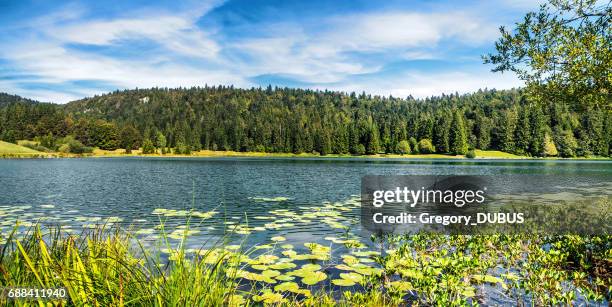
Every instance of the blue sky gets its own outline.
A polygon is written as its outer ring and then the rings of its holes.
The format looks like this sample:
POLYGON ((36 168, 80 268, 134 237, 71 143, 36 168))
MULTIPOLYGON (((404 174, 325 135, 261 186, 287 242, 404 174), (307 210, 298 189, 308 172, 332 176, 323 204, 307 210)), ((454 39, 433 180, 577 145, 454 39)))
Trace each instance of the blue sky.
POLYGON ((492 51, 500 25, 511 25, 537 6, 531 1, 389 1, 331 0, 289 1, 285 0, 199 1, 86 1, 74 2, 58 1, 0 0, 0 90, 36 99, 61 103, 118 89, 229 84, 239 87, 265 86, 269 85, 364 92, 383 95, 424 97, 444 93, 475 91, 480 88, 510 88, 522 85, 512 74, 490 73, 490 67, 482 64, 481 55, 492 51))

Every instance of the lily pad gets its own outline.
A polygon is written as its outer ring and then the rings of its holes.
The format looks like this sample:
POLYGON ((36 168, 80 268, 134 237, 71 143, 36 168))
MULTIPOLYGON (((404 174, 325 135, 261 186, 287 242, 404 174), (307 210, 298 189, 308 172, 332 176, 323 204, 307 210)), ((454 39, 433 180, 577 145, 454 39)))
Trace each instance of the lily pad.
POLYGON ((316 243, 304 243, 304 246, 310 249, 312 253, 329 253, 331 249, 330 247, 324 246, 320 244, 316 243))
POLYGON ((256 258, 251 260, 251 264, 270 264, 275 262, 279 257, 275 255, 271 255, 265 254, 267 255, 261 255, 256 258))
POLYGON ((335 286, 340 286, 345 287, 354 286, 355 284, 356 283, 350 280, 344 279, 334 279, 336 280, 332 280, 332 284, 337 285, 335 286))
POLYGON ((352 254, 358 257, 368 257, 378 255, 378 252, 372 251, 354 251, 356 252, 352 252, 352 254))
POLYGON ((306 289, 300 289, 299 285, 297 283, 293 282, 285 282, 283 283, 278 285, 274 287, 274 290, 278 292, 290 292, 307 296, 311 296, 310 290, 306 289))
POLYGON ((279 284, 274 287, 274 291, 281 292, 294 292, 299 290, 299 286, 297 283, 293 282, 286 282, 279 284))
POLYGON ((240 269, 236 271, 236 277, 254 281, 264 282, 272 284, 276 283, 276 282, 273 278, 265 276, 261 274, 251 272, 244 270, 240 270, 240 269))
POLYGON ((269 267, 267 265, 259 264, 255 264, 251 266, 253 269, 261 271, 267 270, 269 267))
POLYGON ((277 280, 282 281, 291 281, 295 279, 295 277, 287 274, 282 274, 284 275, 280 275, 276 277, 277 280))
POLYGON ((272 270, 268 269, 270 270, 266 270, 261 273, 264 276, 269 278, 273 278, 279 276, 280 274, 280 272, 276 270, 272 270))
POLYGON ((346 264, 350 266, 355 265, 355 264, 359 263, 359 259, 353 256, 349 255, 342 255, 343 261, 346 264))
POLYGON ((321 269, 321 266, 317 264, 304 264, 301 268, 301 269, 306 270, 312 271, 316 271, 321 269))
POLYGON ((340 270, 347 271, 351 271, 355 270, 353 268, 349 266, 344 264, 339 264, 341 265, 337 265, 334 267, 340 270))
POLYGON ((253 296, 253 300, 257 302, 262 302, 266 304, 277 304, 286 301, 283 297, 283 295, 279 293, 275 293, 268 289, 266 289, 259 295, 255 295, 253 296))
POLYGON ((326 279, 327 275, 323 272, 319 271, 312 272, 308 271, 302 279, 302 283, 309 285, 314 285, 326 279))
POLYGON ((289 269, 295 268, 297 266, 293 263, 289 262, 281 262, 283 263, 278 263, 268 266, 272 269, 278 270, 289 269))
POLYGON ((340 276, 343 279, 350 280, 356 283, 360 283, 363 279, 363 276, 359 274, 351 272, 352 273, 341 273, 340 276))

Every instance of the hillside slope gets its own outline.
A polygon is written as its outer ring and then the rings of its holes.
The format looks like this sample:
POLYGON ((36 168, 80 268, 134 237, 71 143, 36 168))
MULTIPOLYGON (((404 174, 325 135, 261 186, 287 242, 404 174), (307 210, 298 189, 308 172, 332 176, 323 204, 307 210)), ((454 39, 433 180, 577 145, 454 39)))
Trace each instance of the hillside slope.
POLYGON ((34 104, 38 103, 38 101, 22 97, 18 95, 14 95, 2 92, 0 92, 0 107, 2 107, 12 103, 23 103, 34 104))
POLYGON ((0 141, 0 156, 9 156, 14 155, 18 156, 23 155, 25 156, 30 155, 47 155, 46 153, 34 150, 27 147, 22 146, 15 144, 2 141, 0 141))

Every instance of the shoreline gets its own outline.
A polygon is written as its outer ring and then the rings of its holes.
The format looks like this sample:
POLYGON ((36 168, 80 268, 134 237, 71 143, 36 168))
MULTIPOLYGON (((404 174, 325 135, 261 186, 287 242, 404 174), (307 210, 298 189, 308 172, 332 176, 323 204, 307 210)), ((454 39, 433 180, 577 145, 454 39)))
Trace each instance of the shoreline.
POLYGON ((405 154, 407 155, 393 154, 361 155, 341 154, 320 155, 312 153, 302 153, 298 154, 290 153, 241 152, 231 151, 222 151, 202 150, 189 155, 181 154, 142 154, 139 150, 135 150, 130 154, 126 154, 122 148, 114 151, 108 151, 96 149, 93 153, 89 154, 49 153, 30 153, 0 154, 0 159, 49 159, 72 158, 112 158, 127 157, 150 158, 277 158, 316 159, 320 158, 333 160, 334 159, 386 159, 409 160, 514 160, 547 161, 612 161, 612 158, 602 157, 577 157, 571 158, 549 157, 538 157, 520 156, 499 151, 488 151, 476 150, 476 157, 471 159, 461 155, 429 154, 405 154))

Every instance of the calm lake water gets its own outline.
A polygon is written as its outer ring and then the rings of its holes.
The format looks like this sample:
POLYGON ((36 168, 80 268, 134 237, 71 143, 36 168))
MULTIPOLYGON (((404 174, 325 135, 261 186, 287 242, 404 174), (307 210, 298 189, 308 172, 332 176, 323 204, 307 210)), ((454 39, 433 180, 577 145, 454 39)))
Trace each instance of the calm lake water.
MULTIPOLYGON (((14 220, 38 221, 41 217, 46 222, 82 227, 112 217, 111 221, 148 228, 165 220, 169 226, 184 224, 186 218, 165 213, 153 214, 155 209, 190 210, 205 212, 214 210, 218 213, 212 218, 192 223, 203 230, 200 234, 223 234, 225 225, 245 224, 245 216, 251 220, 249 227, 260 226, 270 222, 271 212, 275 210, 290 210, 304 213, 309 208, 317 210, 326 205, 340 207, 360 193, 360 178, 365 175, 482 175, 505 176, 520 185, 526 174, 546 175, 537 184, 525 183, 525 192, 552 193, 567 192, 569 187, 586 194, 601 195, 612 195, 612 163, 607 161, 540 161, 532 160, 514 161, 492 160, 483 161, 445 160, 324 159, 246 158, 91 158, 77 159, 0 160, 0 226, 6 230, 14 225, 14 220)), ((257 232, 262 238, 277 233, 301 242, 304 238, 317 241, 330 234, 330 226, 312 219, 308 225, 290 225, 292 221, 284 221, 286 225, 257 232)), ((350 206, 341 212, 353 232, 358 228, 358 206, 350 206)))
MULTIPOLYGON (((196 253, 199 248, 212 246, 216 238, 230 238, 234 244, 245 241, 248 246, 260 246, 252 255, 276 249, 290 249, 300 253, 308 253, 304 243, 316 243, 332 247, 332 258, 347 252, 346 242, 354 241, 373 251, 367 231, 361 229, 359 195, 363 175, 489 175, 493 178, 502 178, 517 191, 524 193, 523 199, 554 202, 561 198, 586 199, 605 196, 612 197, 612 162, 608 161, 492 160, 410 160, 358 159, 210 158, 91 158, 83 159, 0 160, 0 238, 14 227, 17 220, 21 221, 20 231, 24 232, 35 222, 45 225, 61 225, 76 234, 102 224, 118 224, 132 229, 146 247, 160 242, 159 226, 163 223, 171 245, 179 243, 189 229, 186 246, 196 253)), ((503 297, 492 295, 492 303, 507 303, 503 297)), ((337 275, 339 270, 331 268, 326 272, 337 275)))

